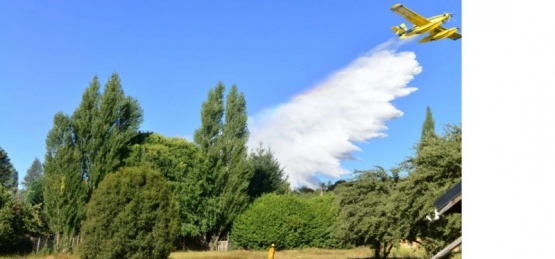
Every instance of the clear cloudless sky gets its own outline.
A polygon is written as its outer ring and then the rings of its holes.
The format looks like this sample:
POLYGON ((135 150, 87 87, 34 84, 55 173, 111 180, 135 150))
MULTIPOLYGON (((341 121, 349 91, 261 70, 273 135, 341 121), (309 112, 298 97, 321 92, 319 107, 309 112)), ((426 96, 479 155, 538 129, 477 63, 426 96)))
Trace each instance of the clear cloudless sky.
MULTIPOLYGON (((390 27, 408 22, 389 9, 398 1, 374 1, 364 0, 342 1, 242 1, 25 1, 8 1, 0 0, 0 105, 2 112, 0 123, 0 145, 7 153, 22 180, 35 157, 44 162, 46 136, 58 110, 70 115, 81 101, 81 95, 96 74, 103 85, 113 71, 119 74, 125 93, 139 100, 144 113, 144 120, 140 130, 157 132, 169 137, 179 136, 191 140, 194 130, 200 126, 200 110, 209 90, 221 81, 229 88, 234 84, 245 94, 249 116, 291 100, 294 96, 307 91, 332 74, 375 47, 395 37, 390 27)), ((427 106, 431 107, 438 133, 443 133, 443 124, 461 124, 461 43, 464 39, 460 0, 424 1, 406 1, 399 2, 426 17, 448 12, 454 12, 454 19, 443 27, 461 27, 462 40, 454 41, 448 39, 424 44, 413 41, 399 47, 397 51, 413 51, 423 70, 408 85, 419 90, 392 102, 404 115, 386 123, 385 137, 358 144, 362 151, 354 154, 359 160, 341 163, 347 169, 369 169, 377 165, 390 168, 413 153, 412 147, 418 141, 427 106)))

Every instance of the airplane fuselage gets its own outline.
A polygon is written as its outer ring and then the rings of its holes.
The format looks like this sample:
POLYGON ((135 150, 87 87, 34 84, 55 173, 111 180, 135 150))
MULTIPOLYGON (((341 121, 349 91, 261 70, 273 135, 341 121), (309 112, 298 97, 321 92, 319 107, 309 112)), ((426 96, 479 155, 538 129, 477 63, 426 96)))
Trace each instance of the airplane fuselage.
POLYGON ((450 14, 442 14, 444 15, 440 15, 429 18, 429 23, 425 25, 421 26, 414 26, 410 29, 408 30, 404 33, 404 37, 409 37, 415 35, 426 33, 433 30, 438 27, 446 21, 450 16, 450 14))

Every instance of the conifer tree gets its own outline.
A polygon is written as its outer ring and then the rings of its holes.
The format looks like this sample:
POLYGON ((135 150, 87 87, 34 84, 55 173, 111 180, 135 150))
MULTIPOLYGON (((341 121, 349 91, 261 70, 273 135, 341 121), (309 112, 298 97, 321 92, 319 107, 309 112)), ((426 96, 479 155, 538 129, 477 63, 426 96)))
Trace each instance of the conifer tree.
POLYGON ((17 190, 18 177, 18 173, 11 162, 7 152, 0 147, 0 184, 4 186, 4 189, 10 191, 14 194, 17 190))
POLYGON ((249 195, 252 201, 266 193, 270 193, 274 192, 278 194, 282 194, 287 193, 290 189, 289 183, 287 182, 287 178, 284 174, 283 169, 277 159, 273 156, 273 152, 269 149, 264 149, 261 142, 259 146, 250 154, 249 159, 253 167, 253 173, 249 187, 249 195))
POLYGON ((423 123, 421 136, 421 140, 429 136, 436 136, 435 129, 435 124, 430 107, 428 106, 426 109, 426 115, 425 119, 423 123))
POLYGON ((426 114, 425 119, 423 123, 420 140, 418 144, 417 151, 418 152, 419 152, 431 141, 433 140, 430 140, 437 137, 437 136, 435 132, 435 124, 430 107, 428 106, 426 109, 426 114))
POLYGON ((27 173, 23 180, 22 184, 28 189, 31 185, 31 184, 43 176, 43 171, 42 164, 38 158, 35 158, 31 166, 27 171, 27 173))

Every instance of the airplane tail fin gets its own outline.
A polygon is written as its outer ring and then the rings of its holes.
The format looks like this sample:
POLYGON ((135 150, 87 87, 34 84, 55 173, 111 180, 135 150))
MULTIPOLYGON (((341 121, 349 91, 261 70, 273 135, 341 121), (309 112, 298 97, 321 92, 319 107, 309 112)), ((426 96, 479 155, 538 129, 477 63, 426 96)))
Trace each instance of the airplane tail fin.
POLYGON ((393 26, 391 29, 398 35, 400 35, 404 33, 407 29, 406 25, 403 22, 401 25, 397 26, 393 26))

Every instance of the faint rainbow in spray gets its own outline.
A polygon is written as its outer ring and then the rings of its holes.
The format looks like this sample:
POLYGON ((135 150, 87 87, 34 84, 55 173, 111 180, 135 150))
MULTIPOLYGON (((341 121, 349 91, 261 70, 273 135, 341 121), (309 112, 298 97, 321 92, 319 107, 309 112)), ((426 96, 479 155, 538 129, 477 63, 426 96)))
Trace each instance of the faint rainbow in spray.
POLYGON ((257 148, 260 142, 271 148, 284 170, 293 186, 302 185, 317 188, 316 175, 331 178, 337 178, 350 172, 341 167, 340 161, 354 158, 352 152, 361 150, 355 144, 386 135, 383 131, 388 130, 384 122, 402 116, 403 112, 396 109, 390 102, 394 99, 405 96, 418 89, 406 86, 421 70, 413 52, 396 52, 397 48, 407 42, 393 39, 375 47, 346 66, 338 70, 311 88, 297 94, 284 103, 262 109, 249 119, 249 127, 251 134, 249 141, 249 149, 257 148))

